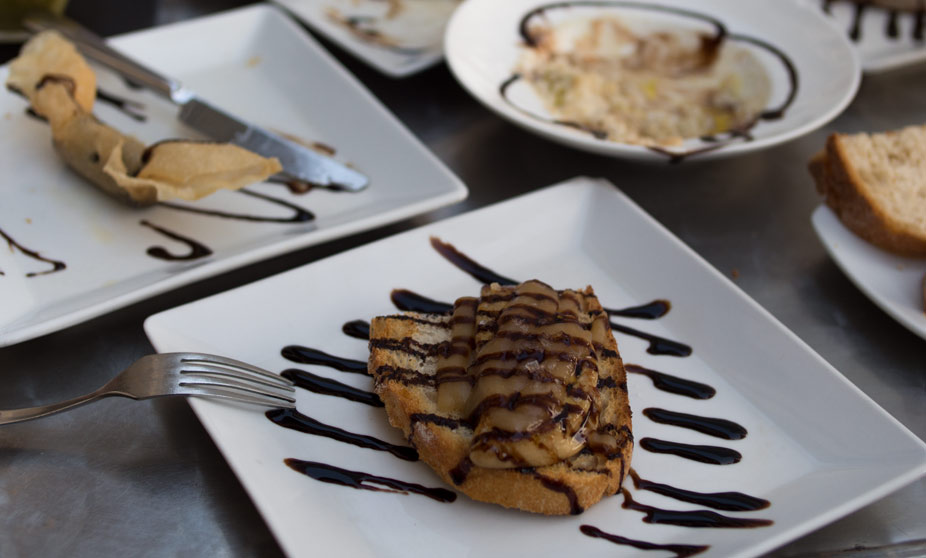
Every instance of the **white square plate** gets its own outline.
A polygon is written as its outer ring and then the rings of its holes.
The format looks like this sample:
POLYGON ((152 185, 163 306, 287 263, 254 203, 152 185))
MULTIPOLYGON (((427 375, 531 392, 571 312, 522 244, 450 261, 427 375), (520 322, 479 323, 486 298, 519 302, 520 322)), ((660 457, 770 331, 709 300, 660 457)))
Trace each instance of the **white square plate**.
POLYGON ((828 206, 820 205, 812 215, 813 227, 828 253, 854 284, 879 307, 912 332, 926 339, 926 316, 923 283, 926 278, 926 259, 907 258, 898 256, 880 249, 857 236, 844 226, 834 212, 828 206))
MULTIPOLYGON (((282 347, 296 343, 365 362, 367 343, 341 333, 342 323, 397 311, 390 303, 390 290, 403 287, 443 302, 478 293, 480 284, 433 251, 428 239, 435 235, 497 273, 518 279, 539 278, 558 288, 593 286, 605 307, 620 308, 657 299, 669 299, 672 311, 658 321, 614 318, 616 322, 690 344, 694 353, 686 358, 650 354, 641 339, 616 334, 624 361, 709 384, 717 390, 713 399, 697 400, 657 390, 646 376, 628 373, 636 441, 649 437, 734 448, 744 456, 738 464, 717 466, 635 448, 632 466, 643 478, 697 491, 740 491, 772 501, 766 510, 723 514, 772 519, 772 526, 752 529, 700 529, 643 523, 641 513, 621 508, 621 495, 608 498, 578 516, 544 517, 474 502, 462 496, 448 505, 421 496, 363 491, 320 482, 287 468, 284 458, 308 460, 434 487, 442 484, 426 465, 277 426, 262 414, 209 401, 190 401, 289 556, 632 556, 640 551, 582 535, 581 524, 651 543, 710 544, 705 556, 753 556, 766 552, 891 492, 926 473, 926 446, 733 285, 605 180, 575 180, 367 245, 271 278, 152 316, 144 328, 158 352, 202 350, 249 361, 274 371, 301 368, 365 390, 371 389, 370 378, 322 367, 293 364, 281 356, 282 347), (749 430, 745 439, 727 443, 697 432, 651 422, 641 411, 649 406, 734 420, 749 430)), ((339 398, 296 390, 300 412, 339 428, 402 445, 402 434, 389 426, 383 410, 339 398)), ((695 506, 635 489, 634 500, 665 508, 691 511, 695 506)))
POLYGON ((443 58, 443 34, 447 21, 460 0, 274 0, 312 28, 371 66, 392 77, 405 77, 434 65, 443 58))
MULTIPOLYGON (((415 137, 301 28, 276 8, 262 5, 119 37, 112 44, 156 69, 177 78, 209 100, 254 123, 337 148, 336 158, 353 164, 372 179, 369 188, 358 195, 317 190, 297 196, 281 185, 259 184, 248 188, 310 210, 316 218, 308 223, 258 223, 183 212, 163 206, 137 210, 110 199, 66 168, 52 149, 48 125, 26 114, 27 102, 10 92, 0 92, 0 167, 4 172, 0 229, 24 247, 68 266, 59 272, 27 278, 27 273, 47 271, 53 266, 28 257, 21 249, 0 251, 0 347, 66 327, 168 289, 268 257, 408 217, 465 198, 467 189, 415 137), (190 249, 140 224, 142 219, 198 241, 214 250, 211 256, 185 262, 162 261, 146 254, 148 247, 162 244, 170 253, 183 254, 190 249)), ((148 92, 130 89, 113 75, 98 70, 101 90, 143 103, 147 120, 140 123, 106 103, 98 101, 94 113, 106 122, 149 143, 165 138, 192 137, 175 119, 176 109, 148 92)), ((224 191, 195 202, 194 207, 243 214, 288 217, 290 209, 236 192, 224 191)), ((0 82, 5 82, 9 66, 0 67, 0 82)))

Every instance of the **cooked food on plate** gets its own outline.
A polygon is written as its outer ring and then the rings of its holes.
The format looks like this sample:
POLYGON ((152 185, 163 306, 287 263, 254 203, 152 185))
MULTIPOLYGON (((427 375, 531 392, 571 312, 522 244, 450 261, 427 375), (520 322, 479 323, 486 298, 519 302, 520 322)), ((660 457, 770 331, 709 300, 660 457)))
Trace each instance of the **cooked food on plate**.
POLYGON ((198 141, 174 140, 159 142, 149 146, 99 121, 92 113, 96 92, 96 76, 73 45, 53 30, 36 35, 25 44, 19 56, 11 63, 7 87, 28 99, 34 112, 49 122, 55 151, 73 170, 107 193, 134 204, 147 205, 173 198, 196 200, 221 189, 237 189, 252 183, 261 181, 282 170, 278 160, 265 158, 233 145, 198 141))
POLYGON ((675 146, 686 140, 726 133, 743 133, 754 125, 769 102, 771 91, 771 80, 761 61, 746 47, 724 39, 723 35, 710 36, 693 29, 637 29, 616 16, 568 18, 554 25, 542 18, 530 19, 527 32, 533 43, 525 49, 515 71, 533 87, 545 108, 556 121, 591 131, 597 136, 617 142, 648 146, 675 146))
POLYGON ((484 285, 480 297, 462 297, 455 302, 452 315, 415 313, 378 317, 371 322, 369 372, 374 376, 375 390, 385 404, 390 423, 401 429, 425 461, 447 482, 474 499, 543 514, 576 514, 618 490, 629 467, 633 444, 625 370, 606 315, 591 288, 558 291, 535 279, 516 286, 484 285))

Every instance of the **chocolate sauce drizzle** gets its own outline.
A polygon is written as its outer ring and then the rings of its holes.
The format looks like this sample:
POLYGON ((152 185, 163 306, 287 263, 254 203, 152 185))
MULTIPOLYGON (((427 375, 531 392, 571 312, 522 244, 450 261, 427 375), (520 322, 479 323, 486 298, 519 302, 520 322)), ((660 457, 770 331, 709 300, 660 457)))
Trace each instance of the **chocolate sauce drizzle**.
POLYGON ((689 397, 695 399, 704 400, 712 398, 716 393, 715 389, 709 385, 682 378, 647 368, 634 364, 625 364, 625 368, 626 372, 640 374, 649 377, 657 389, 678 395, 689 397))
POLYGON ((298 472, 320 481, 358 489, 381 492, 407 494, 412 493, 422 495, 441 502, 448 503, 455 501, 457 493, 441 488, 430 488, 417 484, 345 469, 322 463, 290 458, 283 461, 290 468, 298 472))
MULTIPOLYGON (((453 502, 457 495, 450 491, 344 469, 326 464, 296 459, 285 459, 286 466, 321 481, 365 490, 421 494, 442 502, 453 502)), ((372 437, 353 433, 322 423, 297 411, 280 409, 267 412, 267 417, 281 426, 370 449, 388 452, 404 460, 415 461, 419 458, 415 448, 395 445, 372 437)), ((731 528, 759 527, 772 524, 770 520, 729 517, 707 510, 683 511, 665 510, 635 502, 626 488, 621 490, 624 496, 623 507, 645 513, 644 521, 694 527, 731 528)), ((769 507, 768 501, 738 492, 701 493, 643 479, 631 469, 629 473, 637 489, 651 491, 678 500, 726 511, 753 511, 769 507)), ((731 440, 745 437, 746 430, 732 421, 649 408, 642 412, 652 420, 698 431, 731 440)), ((384 405, 375 394, 303 370, 289 369, 281 373, 299 387, 321 394, 334 396, 376 407, 384 405)), ((698 446, 644 437, 638 444, 648 451, 672 454, 706 463, 729 464, 738 462, 742 456, 734 450, 712 446, 698 446)), ((647 375, 658 389, 697 399, 710 399, 716 392, 711 386, 627 363, 626 372, 647 375)), ((295 362, 321 365, 352 373, 367 374, 367 362, 334 356, 318 350, 298 345, 288 345, 281 350, 283 357, 295 362)), ((587 524, 579 528, 584 535, 644 550, 667 550, 679 557, 691 556, 707 550, 707 545, 663 545, 630 539, 608 533, 587 524)), ((511 280, 488 269, 436 238, 431 238, 432 246, 455 265, 480 281, 514 284, 511 280)), ((396 289, 391 294, 392 301, 399 309, 428 313, 447 314, 453 311, 452 305, 427 298, 411 291, 396 289)), ((656 300, 649 303, 617 310, 607 310, 609 314, 631 318, 656 319, 666 314, 671 307, 668 301, 656 300)), ((540 474, 532 467, 517 469, 523 474, 531 474, 548 489, 562 494, 568 499, 572 515, 581 513, 577 495, 568 485, 540 474)), ((412 424, 432 424, 451 429, 474 427, 467 420, 420 413, 409 417, 412 424)), ((423 378, 415 370, 378 370, 379 375, 399 377, 405 383, 436 385, 434 377, 423 378)), ((370 340, 370 323, 354 319, 342 325, 342 333, 358 339, 370 340)), ((404 340, 396 345, 400 350, 424 356, 439 352, 439 346, 404 340)), ((465 457, 450 473, 453 483, 463 484, 474 464, 465 457)), ((647 340, 668 342, 675 352, 665 352, 657 348, 656 353, 683 356, 685 345, 632 330, 647 340)), ((444 322, 427 322, 446 327, 444 322)), ((628 431, 627 440, 633 440, 628 431)))
POLYGON ((408 461, 418 461, 418 452, 412 447, 395 445, 373 437, 354 433, 320 422, 294 409, 274 409, 266 412, 266 417, 276 424, 291 429, 310 434, 329 438, 360 447, 387 452, 401 459, 408 461))
POLYGON ((863 15, 869 5, 865 2, 859 2, 855 4, 855 11, 849 33, 850 38, 854 41, 860 41, 862 37, 862 33, 861 32, 863 15))
POLYGON ((459 251, 452 245, 432 236, 430 240, 431 247, 435 250, 448 261, 483 284, 499 283, 500 285, 507 286, 517 285, 519 282, 501 275, 483 266, 459 251))
MULTIPOLYGON (((504 286, 516 286, 519 282, 502 275, 480 264, 461 252, 449 243, 443 241, 439 238, 432 236, 429 243, 438 253, 455 266, 483 284, 497 283, 504 286)), ((667 314, 671 308, 671 304, 668 300, 658 299, 645 304, 619 309, 604 308, 609 315, 644 319, 657 319, 667 314)), ((451 306, 447 312, 452 311, 452 306, 445 303, 435 303, 442 305, 451 306)))
POLYGON ((358 389, 335 380, 316 375, 307 371, 296 369, 286 369, 280 375, 289 379, 298 387, 320 394, 334 396, 376 407, 384 407, 383 403, 375 393, 358 389))
MULTIPOLYGON (((0 235, 7 243, 11 251, 15 249, 32 259, 46 263, 51 264, 52 268, 44 271, 32 272, 27 272, 25 276, 31 278, 54 273, 66 269, 66 264, 62 261, 56 260, 43 256, 37 251, 33 250, 22 245, 0 228, 0 235)), ((0 269, 0 276, 6 274, 0 269)))
POLYGON ((630 318, 647 319, 651 320, 660 318, 666 315, 671 309, 671 304, 668 300, 658 299, 645 304, 619 309, 613 309, 605 308, 605 311, 612 316, 618 316, 630 318))
POLYGON ((578 504, 578 496, 572 487, 564 483, 537 473, 531 468, 528 469, 523 469, 522 472, 531 473, 535 478, 539 480, 544 487, 550 490, 563 494, 568 499, 570 510, 570 515, 580 515, 585 510, 578 504))
POLYGON ((282 356, 288 360, 302 364, 312 364, 330 367, 340 371, 367 375, 367 363, 363 361, 334 356, 316 349, 298 345, 290 345, 283 348, 281 352, 282 356))
POLYGON ((728 448, 716 446, 688 444, 684 443, 662 440, 649 437, 645 437, 638 441, 638 446, 650 452, 675 455, 687 459, 714 465, 729 465, 737 463, 743 458, 739 452, 728 448))
POLYGON ((370 323, 364 320, 354 320, 344 324, 342 327, 342 332, 346 335, 359 339, 365 340, 369 340, 370 330, 370 323))
POLYGON ((619 545, 629 546, 645 551, 655 550, 668 551, 674 553, 676 558, 685 558, 699 554, 709 549, 708 545, 665 544, 658 544, 631 539, 621 536, 605 532, 598 528, 590 525, 581 525, 579 531, 588 536, 594 538, 600 538, 619 545))
MULTIPOLYGON (((853 1, 853 12, 848 32, 850 39, 857 43, 863 39, 862 27, 865 14, 871 10, 879 7, 866 2, 853 1)), ((901 10, 887 7, 879 9, 886 10, 887 14, 884 33, 890 40, 900 40, 900 24, 901 10)), ((924 27, 926 27, 926 7, 909 11, 914 22, 911 34, 911 38, 916 41, 924 41, 924 27)), ((823 0, 822 7, 823 11, 828 14, 832 14, 832 6, 836 0, 823 0)))
MULTIPOLYGON (((550 10, 577 7, 624 8, 664 12, 700 20, 714 26, 714 35, 704 41, 705 48, 715 52, 724 41, 745 42, 767 51, 778 59, 788 75, 789 89, 785 99, 779 106, 764 110, 749 124, 742 129, 731 130, 723 135, 725 139, 712 137, 707 140, 712 145, 679 151, 656 146, 646 146, 649 150, 667 157, 670 164, 679 163, 690 157, 718 150, 739 141, 750 141, 754 139, 748 131, 761 121, 780 119, 793 103, 798 91, 799 79, 795 65, 785 52, 774 45, 756 37, 728 32, 723 22, 709 15, 684 9, 640 2, 613 0, 577 0, 547 4, 534 9, 525 14, 519 24, 519 32, 526 47, 534 48, 538 43, 530 31, 530 21, 550 10)), ((516 104, 507 94, 511 86, 522 78, 522 74, 514 73, 500 84, 498 89, 500 97, 511 106, 528 116, 538 120, 573 128, 587 133, 599 140, 605 141, 609 138, 607 132, 575 122, 549 118, 532 112, 516 104)))
POLYGON ((451 313, 453 309, 453 305, 448 303, 436 301, 405 289, 394 289, 391 293, 390 298, 394 305, 401 310, 437 314, 447 314, 451 313))
POLYGON ((273 217, 233 213, 217 210, 212 210, 199 207, 178 204, 171 202, 160 202, 159 205, 177 210, 223 218, 255 222, 286 223, 297 224, 313 221, 315 217, 310 211, 287 201, 247 189, 241 189, 236 192, 282 206, 292 211, 292 217, 273 217))
POLYGON ((199 242, 169 230, 143 219, 139 223, 175 241, 188 245, 190 249, 189 253, 179 255, 168 252, 164 247, 158 246, 149 247, 145 253, 155 258, 170 261, 186 261, 198 259, 206 257, 214 253, 211 249, 199 242))
POLYGON ((770 520, 764 519, 743 518, 726 516, 709 510, 693 510, 689 511, 667 510, 639 503, 634 500, 627 489, 621 489, 624 499, 622 507, 645 513, 644 522, 656 524, 667 524, 698 528, 752 528, 768 526, 774 523, 770 520))
MULTIPOLYGON (((454 246, 435 237, 431 237, 430 242, 432 247, 448 261, 483 284, 495 282, 504 285, 516 285, 518 282, 489 269, 457 250, 454 246)), ((626 326, 611 321, 610 325, 613 330, 642 339, 649 342, 648 353, 656 355, 667 355, 685 357, 692 354, 692 348, 688 345, 626 326)), ((454 309, 452 304, 432 300, 407 290, 399 289, 393 291, 391 297, 394 304, 401 310, 431 313, 450 313, 454 309)), ((671 304, 664 300, 657 300, 644 305, 617 310, 605 309, 608 314, 637 318, 654 319, 665 315, 671 309, 671 304)))
POLYGON ((642 339, 650 343, 647 350, 649 354, 682 357, 686 357, 692 355, 692 349, 689 345, 652 334, 648 333, 610 321, 610 325, 613 330, 642 339))
POLYGON ((629 474, 636 489, 654 492, 677 500, 726 511, 755 511, 770 507, 770 501, 734 491, 706 493, 682 489, 665 484, 643 479, 631 467, 629 474))
POLYGON ((735 422, 720 418, 706 417, 678 412, 657 408, 645 408, 642 413, 647 417, 655 422, 693 430, 712 436, 729 440, 737 440, 745 438, 748 430, 735 422))

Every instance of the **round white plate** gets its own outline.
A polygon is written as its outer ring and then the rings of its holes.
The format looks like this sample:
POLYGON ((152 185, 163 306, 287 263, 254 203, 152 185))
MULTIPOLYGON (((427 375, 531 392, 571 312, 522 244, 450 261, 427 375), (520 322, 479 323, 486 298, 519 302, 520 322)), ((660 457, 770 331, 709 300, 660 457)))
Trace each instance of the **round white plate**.
POLYGON ((924 309, 923 282, 926 277, 926 259, 901 257, 882 250, 859 237, 843 225, 835 213, 827 206, 821 205, 812 213, 812 223, 815 231, 828 253, 847 276, 869 299, 910 331, 926 340, 926 313, 924 309))
POLYGON ((839 114, 853 98, 859 85, 861 73, 859 59, 845 34, 817 8, 799 2, 775 0, 688 0, 552 2, 548 0, 466 0, 450 19, 445 37, 445 54, 452 72, 466 89, 489 108, 518 125, 555 141, 581 149, 616 157, 650 160, 679 160, 688 156, 701 158, 731 155, 768 147, 805 134, 821 126, 839 114), (525 48, 519 26, 526 15, 544 6, 549 6, 541 17, 585 16, 593 17, 609 13, 637 21, 665 22, 670 20, 689 28, 696 25, 710 33, 714 28, 706 20, 718 20, 726 28, 728 38, 752 50, 766 68, 772 80, 772 95, 767 111, 787 106, 779 118, 762 119, 750 131, 748 138, 735 137, 718 141, 688 140, 670 152, 598 138, 573 126, 555 123, 528 85, 516 78, 508 87, 504 87, 515 75, 515 66, 525 48), (689 16, 671 12, 679 10, 688 11, 689 16))

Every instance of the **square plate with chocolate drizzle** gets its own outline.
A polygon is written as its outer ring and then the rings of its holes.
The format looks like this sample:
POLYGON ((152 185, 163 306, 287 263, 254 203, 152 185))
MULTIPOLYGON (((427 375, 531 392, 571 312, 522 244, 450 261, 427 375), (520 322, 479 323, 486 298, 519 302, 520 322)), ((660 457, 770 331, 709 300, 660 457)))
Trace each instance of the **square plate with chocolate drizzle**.
MULTIPOLYGON (((0 347, 70 326, 161 292, 259 260, 417 214, 465 198, 467 188, 413 136, 369 92, 279 8, 260 5, 114 38, 113 45, 157 70, 177 77, 222 107, 250 121, 296 139, 361 170, 372 180, 367 190, 357 193, 329 191, 303 184, 259 183, 237 191, 222 191, 196 201, 162 202, 143 208, 123 204, 104 194, 64 165, 53 150, 49 125, 28 110, 29 101, 10 91, 0 93, 0 168, 4 168, 0 229, 0 265, 0 347)), ((150 92, 133 87, 103 68, 95 68, 98 90, 92 116, 148 145, 170 138, 202 139, 176 121, 176 108, 150 92)), ((10 67, 0 67, 0 82, 6 82, 10 67)), ((87 159, 99 163, 100 153, 90 152, 87 159)))
POLYGON ((263 414, 206 401, 190 402, 287 553, 292 556, 641 556, 747 556, 760 555, 870 503, 926 473, 926 446, 770 315, 606 181, 578 179, 398 235, 149 318, 145 329, 158 351, 194 350, 223 353, 279 372, 297 384, 297 410, 273 410, 263 414), (467 485, 477 466, 504 472, 492 477, 525 479, 523 493, 542 493, 556 517, 505 508, 485 500, 507 504, 467 485), (409 415, 409 432, 390 426, 384 406, 395 404, 383 384, 433 403, 432 412, 409 415), (443 437, 473 434, 471 445, 449 450, 450 471, 437 475, 426 465, 428 436, 443 437), (599 483, 606 495, 594 506, 554 468, 567 461, 569 472, 601 480, 627 475, 620 487, 599 483), (611 420, 591 409, 606 399, 626 395, 633 413, 632 431, 605 427, 611 420), (616 339, 620 366, 604 333, 605 321, 616 339), (615 456, 613 471, 596 465, 601 454, 615 456), (534 376, 547 386, 527 386, 521 379, 534 376), (477 325, 470 341, 471 310, 477 325), (370 359, 371 349, 390 358, 370 359), (584 285, 594 285, 594 303, 584 285))

